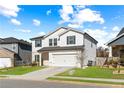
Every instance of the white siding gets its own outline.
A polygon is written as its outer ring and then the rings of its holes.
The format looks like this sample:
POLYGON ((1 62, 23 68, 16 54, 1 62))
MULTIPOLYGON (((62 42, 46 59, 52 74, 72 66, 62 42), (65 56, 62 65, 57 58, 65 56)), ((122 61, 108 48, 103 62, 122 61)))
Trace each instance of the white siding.
MULTIPOLYGON (((52 39, 57 38, 58 39, 60 34, 66 31, 65 29, 59 29, 59 30, 47 37, 43 40, 43 47, 48 47, 49 45, 49 39, 52 39)), ((59 44, 59 40, 58 43, 59 44)), ((59 46, 60 45, 58 45, 58 46, 59 46)))
POLYGON ((35 47, 35 40, 32 40, 32 52, 35 52, 33 53, 38 52, 36 51, 42 48, 42 46, 40 47, 35 47))
POLYGON ((83 45, 83 34, 78 33, 73 31, 68 31, 68 32, 64 34, 61 36, 60 37, 59 46, 78 46, 83 45), (75 40, 76 44, 71 44, 67 45, 67 36, 75 36, 76 38, 75 37, 76 41, 75 40))
POLYGON ((85 54, 84 56, 86 57, 85 60, 84 65, 87 65, 88 61, 89 60, 95 62, 92 64, 95 64, 96 52, 97 45, 88 40, 89 39, 85 39, 85 48, 84 53, 85 51, 84 55, 85 54), (92 43, 92 47, 91 48, 91 43, 92 43))

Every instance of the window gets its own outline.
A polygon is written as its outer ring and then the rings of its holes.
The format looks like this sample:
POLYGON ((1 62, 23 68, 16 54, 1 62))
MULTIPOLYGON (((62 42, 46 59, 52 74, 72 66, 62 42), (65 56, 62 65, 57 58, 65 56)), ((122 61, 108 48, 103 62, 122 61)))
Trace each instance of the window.
POLYGON ((35 47, 41 47, 41 43, 42 45, 40 38, 39 40, 35 40, 35 47))
POLYGON ((54 46, 57 46, 57 38, 54 38, 54 46))
POLYGON ((39 62, 40 60, 39 55, 35 55, 35 62, 39 62))
POLYGON ((89 60, 88 61, 87 67, 88 66, 92 66, 93 65, 93 61, 89 60))
POLYGON ((57 38, 53 38, 55 39, 49 39, 49 46, 57 46, 57 38))
POLYGON ((49 46, 52 46, 52 39, 49 39, 49 46))
POLYGON ((75 36, 67 36, 67 44, 75 44, 75 36))

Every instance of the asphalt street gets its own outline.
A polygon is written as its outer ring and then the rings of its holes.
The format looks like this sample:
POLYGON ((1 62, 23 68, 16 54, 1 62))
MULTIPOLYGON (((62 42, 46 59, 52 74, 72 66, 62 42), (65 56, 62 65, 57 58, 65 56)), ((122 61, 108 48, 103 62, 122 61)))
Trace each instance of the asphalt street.
POLYGON ((78 84, 74 83, 62 82, 46 81, 47 80, 42 81, 38 81, 28 80, 24 80, 10 79, 0 79, 0 88, 108 88, 103 86, 98 86, 97 84, 97 86, 93 84, 92 85, 78 84))

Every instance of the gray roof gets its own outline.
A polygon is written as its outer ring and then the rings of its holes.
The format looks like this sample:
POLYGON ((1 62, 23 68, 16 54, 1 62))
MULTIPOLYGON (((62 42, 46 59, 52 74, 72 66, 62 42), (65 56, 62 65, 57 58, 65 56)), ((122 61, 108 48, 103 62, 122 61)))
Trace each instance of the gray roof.
POLYGON ((32 40, 39 39, 40 38, 44 38, 45 35, 40 36, 29 39, 32 40))
POLYGON ((21 40, 11 37, 7 37, 9 38, 3 38, 0 40, 0 44, 5 44, 18 43, 29 45, 32 45, 30 43, 21 39, 21 40))
POLYGON ((80 50, 78 49, 84 49, 84 46, 73 46, 61 47, 57 46, 59 47, 44 47, 39 50, 38 51, 38 52, 47 51, 51 51, 64 50, 78 50, 76 49, 80 50))
POLYGON ((124 26, 118 34, 117 37, 124 33, 124 26))
POLYGON ((106 43, 107 46, 108 44, 108 46, 117 40, 124 36, 124 29, 123 27, 116 37, 106 43))

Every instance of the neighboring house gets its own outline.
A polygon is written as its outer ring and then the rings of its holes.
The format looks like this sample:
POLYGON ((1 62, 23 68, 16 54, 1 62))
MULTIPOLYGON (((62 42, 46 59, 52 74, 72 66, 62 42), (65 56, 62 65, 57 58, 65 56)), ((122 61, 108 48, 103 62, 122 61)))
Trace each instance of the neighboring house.
POLYGON ((118 35, 113 39, 106 44, 109 46, 109 57, 124 57, 124 28, 122 28, 118 35))
POLYGON ((41 36, 39 37, 31 38, 32 42, 32 62, 39 62, 39 65, 42 66, 65 66, 80 67, 81 65, 80 63, 82 58, 83 58, 83 66, 89 65, 87 64, 94 65, 95 63, 96 51, 97 45, 97 41, 92 37, 86 33, 81 32, 71 28, 65 27, 61 27, 59 28, 58 28, 54 31, 53 32, 48 34, 48 35, 41 36), (81 58, 78 58, 81 56, 82 52, 83 50, 83 57, 81 58))
POLYGON ((31 63, 31 44, 28 42, 23 40, 19 40, 15 38, 11 37, 7 38, 0 38, 0 68, 3 67, 11 67, 20 65, 29 64, 31 63))

